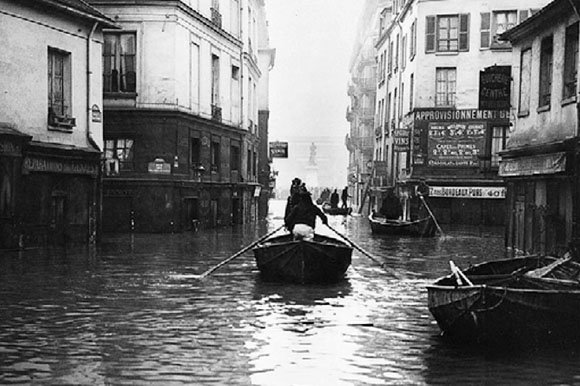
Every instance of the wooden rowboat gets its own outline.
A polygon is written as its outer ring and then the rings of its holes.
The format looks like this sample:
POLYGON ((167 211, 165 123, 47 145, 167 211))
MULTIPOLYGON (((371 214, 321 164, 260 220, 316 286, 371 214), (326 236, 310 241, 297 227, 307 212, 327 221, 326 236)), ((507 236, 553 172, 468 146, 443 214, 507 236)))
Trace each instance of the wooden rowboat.
POLYGON ((352 208, 350 207, 346 208, 338 207, 333 209, 329 203, 325 203, 322 205, 322 209, 326 214, 333 215, 348 215, 352 213, 352 208))
POLYGON ((384 217, 379 216, 375 214, 370 214, 369 219, 372 233, 379 234, 401 235, 419 237, 431 237, 435 235, 436 231, 435 223, 431 217, 427 217, 412 221, 396 220, 387 219, 384 217))
POLYGON ((552 257, 529 256, 488 262, 476 265, 462 272, 470 284, 464 282, 458 283, 458 276, 453 274, 440 278, 432 285, 428 286, 428 308, 436 320, 444 336, 459 341, 503 345, 507 343, 540 344, 558 341, 580 342, 580 263, 571 260, 554 269, 554 263, 561 263, 552 257), (546 266, 550 267, 550 276, 532 275, 533 272, 541 271, 546 266))
POLYGON ((261 243, 253 250, 257 265, 263 280, 268 281, 287 282, 305 284, 326 283, 337 282, 343 279, 346 271, 351 263, 352 248, 340 240, 316 234, 313 241, 293 240, 293 235, 289 234, 268 239, 261 243))

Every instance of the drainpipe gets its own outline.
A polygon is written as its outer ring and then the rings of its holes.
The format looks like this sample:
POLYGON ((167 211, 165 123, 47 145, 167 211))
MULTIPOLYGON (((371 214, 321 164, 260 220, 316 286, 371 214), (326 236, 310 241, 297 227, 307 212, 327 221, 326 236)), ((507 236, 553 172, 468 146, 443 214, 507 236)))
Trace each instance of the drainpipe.
MULTIPOLYGON (((93 203, 91 204, 94 209, 92 219, 89 216, 89 244, 91 241, 96 242, 101 234, 100 230, 102 215, 102 173, 100 159, 99 161, 99 166, 94 184, 93 203), (92 221, 94 221, 94 225, 90 226, 92 221)), ((87 105, 86 110, 87 117, 86 122, 86 133, 87 147, 94 145, 96 148, 96 143, 91 137, 90 126, 91 128, 91 76, 92 72, 91 65, 91 40, 92 40, 99 22, 95 22, 87 37, 87 47, 86 51, 87 55, 86 59, 87 71, 86 75, 87 87, 86 101, 87 105)))

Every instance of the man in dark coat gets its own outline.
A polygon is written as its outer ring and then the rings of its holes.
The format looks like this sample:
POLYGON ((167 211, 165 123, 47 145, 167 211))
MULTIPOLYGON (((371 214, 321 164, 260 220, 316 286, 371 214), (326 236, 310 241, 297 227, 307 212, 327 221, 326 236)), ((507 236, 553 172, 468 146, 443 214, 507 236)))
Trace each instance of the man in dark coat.
POLYGON ((342 201, 342 208, 347 208, 347 201, 349 196, 348 191, 348 187, 345 187, 342 191, 341 197, 342 201))
POLYGON ((327 216, 315 205, 313 203, 309 192, 303 190, 298 193, 299 199, 298 204, 291 209, 289 214, 284 217, 285 225, 293 234, 296 239, 303 239, 308 241, 314 239, 314 230, 317 216, 321 218, 322 222, 326 225, 328 222, 327 216))
POLYGON ((385 198, 383 199, 381 209, 380 207, 379 213, 388 219, 397 219, 401 217, 403 213, 401 204, 398 197, 394 194, 392 190, 388 190, 385 198))
POLYGON ((334 189, 334 190, 330 197, 330 202, 331 208, 337 208, 338 206, 339 200, 339 196, 336 189, 334 189))

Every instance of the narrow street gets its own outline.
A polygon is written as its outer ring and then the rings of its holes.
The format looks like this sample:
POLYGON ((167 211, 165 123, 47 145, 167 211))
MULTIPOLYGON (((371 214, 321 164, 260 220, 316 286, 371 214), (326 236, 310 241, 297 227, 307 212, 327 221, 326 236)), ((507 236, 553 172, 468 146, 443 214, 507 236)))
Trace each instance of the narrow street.
MULTIPOLYGON (((425 285, 449 271, 449 259, 462 267, 503 255, 503 229, 449 230, 443 238, 413 239, 371 235, 367 219, 360 216, 332 216, 330 223, 374 256, 388 262, 388 272, 356 250, 345 281, 330 286, 304 286, 262 283, 251 253, 244 254, 200 281, 196 275, 215 265, 279 224, 284 202, 273 201, 268 222, 256 227, 227 228, 172 235, 141 234, 108 236, 98 249, 34 250, 1 255, 0 272, 0 384, 106 384, 261 385, 466 384, 470 382, 540 384, 551 382, 570 385, 578 375, 578 354, 564 350, 488 354, 452 346, 440 338, 437 325, 427 309, 425 285)), ((316 228, 322 233, 329 231, 321 223, 316 228)))

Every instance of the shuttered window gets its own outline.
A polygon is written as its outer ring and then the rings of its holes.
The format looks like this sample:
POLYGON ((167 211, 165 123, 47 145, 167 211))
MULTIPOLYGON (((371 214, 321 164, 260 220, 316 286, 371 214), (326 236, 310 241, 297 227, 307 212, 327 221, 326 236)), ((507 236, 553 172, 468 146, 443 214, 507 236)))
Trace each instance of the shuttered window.
POLYGON ((469 14, 462 14, 458 15, 426 16, 426 52, 446 52, 469 51, 469 14))

